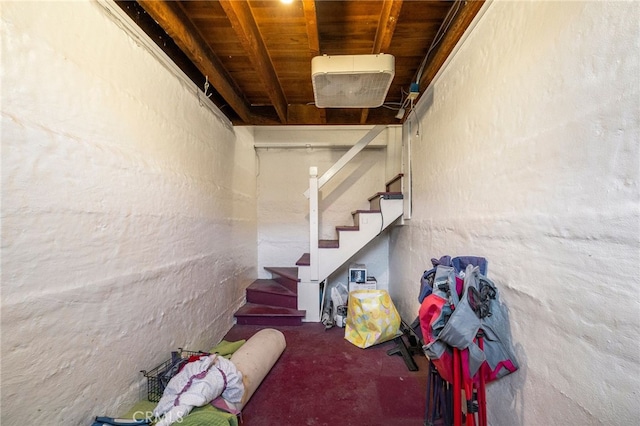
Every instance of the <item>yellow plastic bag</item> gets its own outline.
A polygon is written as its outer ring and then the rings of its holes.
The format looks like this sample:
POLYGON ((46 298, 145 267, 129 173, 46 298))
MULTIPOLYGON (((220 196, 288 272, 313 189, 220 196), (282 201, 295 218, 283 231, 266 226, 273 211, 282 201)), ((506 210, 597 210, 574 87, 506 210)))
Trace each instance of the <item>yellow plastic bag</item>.
POLYGON ((345 333, 345 339, 361 348, 366 348, 392 339, 400 335, 399 331, 401 319, 387 291, 383 290, 357 290, 349 293, 348 306, 345 333))

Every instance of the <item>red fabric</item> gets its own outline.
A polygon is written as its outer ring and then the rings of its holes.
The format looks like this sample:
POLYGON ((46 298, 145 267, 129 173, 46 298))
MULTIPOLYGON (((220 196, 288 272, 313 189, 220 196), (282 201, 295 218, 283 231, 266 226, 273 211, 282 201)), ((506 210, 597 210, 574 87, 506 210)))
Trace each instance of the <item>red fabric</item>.
POLYGON ((186 362, 185 362, 179 367, 178 372, 182 371, 182 370, 186 364, 200 360, 200 358, 207 356, 209 356, 209 354, 202 353, 202 354, 193 355, 188 358, 187 358, 186 362))
MULTIPOLYGON (((419 319, 425 346, 434 341, 436 338, 433 333, 433 324, 442 321, 442 313, 443 307, 449 302, 436 295, 430 293, 423 301, 419 309, 419 319)), ((448 347, 439 359, 431 359, 438 372, 442 378, 450 383, 453 383, 453 359, 451 349, 448 347)))

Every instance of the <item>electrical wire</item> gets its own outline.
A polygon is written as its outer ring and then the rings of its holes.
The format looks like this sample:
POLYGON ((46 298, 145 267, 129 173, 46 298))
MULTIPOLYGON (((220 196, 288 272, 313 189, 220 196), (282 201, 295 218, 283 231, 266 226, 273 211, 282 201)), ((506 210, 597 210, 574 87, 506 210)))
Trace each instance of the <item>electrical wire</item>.
MULTIPOLYGON (((421 77, 428 60, 430 54, 433 50, 440 42, 448 30, 455 17, 459 11, 463 0, 454 0, 455 2, 453 6, 448 11, 436 34, 417 72, 413 83, 419 85, 421 77)), ((410 114, 414 108, 414 100, 407 94, 406 99, 404 96, 406 92, 401 87, 401 106, 396 110, 399 112, 409 109, 410 114)))
POLYGON ((396 111, 398 111, 402 104, 401 102, 387 102, 383 104, 382 107, 396 111))
POLYGON ((384 196, 380 196, 379 203, 381 219, 381 226, 379 231, 377 235, 379 235, 383 232, 384 228, 384 215, 382 207, 382 201, 384 200, 384 196))
POLYGON ((462 0, 455 0, 455 12, 453 7, 451 7, 448 12, 440 26, 437 33, 428 50, 419 68, 415 79, 415 83, 419 84, 422 74, 427 63, 427 60, 431 52, 435 47, 442 39, 446 33, 453 20, 457 14, 462 4, 462 0))

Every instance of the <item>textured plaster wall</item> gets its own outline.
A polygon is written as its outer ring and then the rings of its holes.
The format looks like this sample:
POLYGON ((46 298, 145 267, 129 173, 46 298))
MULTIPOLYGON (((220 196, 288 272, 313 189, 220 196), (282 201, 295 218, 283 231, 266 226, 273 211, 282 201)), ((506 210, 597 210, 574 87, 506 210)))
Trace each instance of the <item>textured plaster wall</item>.
POLYGON ((511 2, 493 1, 464 44, 434 84, 431 105, 421 105, 418 122, 411 123, 413 186, 413 219, 395 230, 390 243, 391 275, 400 279, 392 294, 406 317, 415 317, 420 274, 430 267, 430 258, 445 255, 477 255, 489 258, 489 276, 496 282, 509 309, 513 341, 521 369, 517 373, 488 386, 489 423, 493 425, 551 425, 584 424, 628 425, 640 423, 640 282, 638 278, 640 259, 639 169, 640 149, 640 2, 511 2))
MULTIPOLYGON (((343 145, 353 145, 365 135, 370 128, 346 127, 292 128, 271 128, 255 129, 255 142, 263 147, 257 150, 259 161, 258 186, 258 273, 267 278, 270 274, 263 270, 264 266, 293 266, 303 253, 309 252, 309 200, 303 195, 309 186, 309 167, 317 166, 319 177, 338 161, 349 148, 328 148, 326 144, 343 145), (265 144, 281 146, 289 144, 291 148, 264 148, 265 144)), ((320 190, 319 212, 320 228, 319 239, 337 239, 336 226, 353 224, 351 212, 358 209, 369 209, 368 197, 384 189, 388 133, 384 131, 370 144, 377 147, 363 150, 320 190)), ((386 236, 381 236, 355 256, 351 261, 368 264, 381 285, 386 288, 388 277, 388 245, 386 236)), ((329 280, 346 283, 346 270, 336 272, 329 280)))
POLYGON ((146 392, 140 370, 154 367, 178 347, 201 349, 214 346, 231 326, 233 311, 242 303, 245 286, 255 277, 256 249, 255 153, 251 131, 233 128, 197 99, 196 89, 180 79, 123 30, 97 2, 1 2, 2 34, 2 305, 1 310, 2 378, 1 421, 2 425, 88 425, 92 416, 121 413, 146 392))

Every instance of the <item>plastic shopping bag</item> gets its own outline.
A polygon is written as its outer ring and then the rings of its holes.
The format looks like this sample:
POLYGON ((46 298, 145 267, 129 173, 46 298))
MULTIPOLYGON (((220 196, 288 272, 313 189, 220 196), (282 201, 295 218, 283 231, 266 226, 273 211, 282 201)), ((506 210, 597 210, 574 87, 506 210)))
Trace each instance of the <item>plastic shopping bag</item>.
POLYGON ((383 290, 359 290, 349 292, 348 309, 345 332, 345 339, 362 349, 391 340, 401 334, 399 331, 401 319, 387 291, 383 290))

